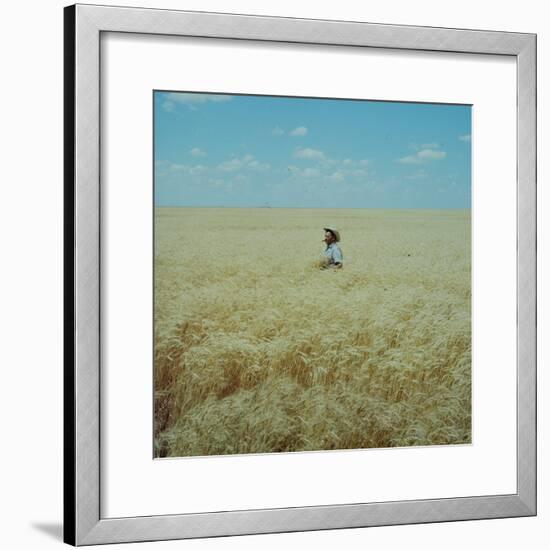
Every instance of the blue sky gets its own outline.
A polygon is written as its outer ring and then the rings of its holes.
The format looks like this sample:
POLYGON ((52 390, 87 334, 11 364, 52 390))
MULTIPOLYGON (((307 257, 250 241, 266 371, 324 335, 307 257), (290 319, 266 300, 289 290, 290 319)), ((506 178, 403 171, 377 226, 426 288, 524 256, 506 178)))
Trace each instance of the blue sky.
POLYGON ((154 92, 155 148, 155 205, 160 206, 187 206, 341 208, 471 208, 471 106, 453 105, 256 96, 247 96, 154 92))

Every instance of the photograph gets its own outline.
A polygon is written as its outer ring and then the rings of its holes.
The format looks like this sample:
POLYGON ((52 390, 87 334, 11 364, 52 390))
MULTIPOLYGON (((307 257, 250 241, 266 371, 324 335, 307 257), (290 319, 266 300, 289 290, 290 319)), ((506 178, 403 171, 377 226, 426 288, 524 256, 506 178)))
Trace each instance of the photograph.
POLYGON ((467 104, 424 103, 357 99, 208 93, 204 91, 153 90, 153 173, 154 428, 153 457, 164 458, 472 444, 471 180, 472 106, 467 104))
POLYGON ((4 5, 2 103, 5 150, 2 223, 4 239, 4 359, 2 515, 6 550, 58 550, 61 545, 111 550, 322 550, 495 548, 499 550, 544 549, 550 536, 550 422, 550 290, 550 196, 544 185, 550 166, 550 111, 544 100, 550 87, 550 22, 540 1, 494 4, 468 0, 452 5, 432 0, 383 2, 280 0, 101 0, 100 4, 32 0, 4 5))

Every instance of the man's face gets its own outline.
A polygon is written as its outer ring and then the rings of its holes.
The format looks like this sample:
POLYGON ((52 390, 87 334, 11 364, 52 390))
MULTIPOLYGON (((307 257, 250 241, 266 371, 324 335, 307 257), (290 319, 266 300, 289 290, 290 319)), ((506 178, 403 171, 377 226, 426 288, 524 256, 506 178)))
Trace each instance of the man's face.
POLYGON ((327 245, 332 244, 336 240, 334 235, 329 231, 325 231, 325 239, 324 239, 327 245))

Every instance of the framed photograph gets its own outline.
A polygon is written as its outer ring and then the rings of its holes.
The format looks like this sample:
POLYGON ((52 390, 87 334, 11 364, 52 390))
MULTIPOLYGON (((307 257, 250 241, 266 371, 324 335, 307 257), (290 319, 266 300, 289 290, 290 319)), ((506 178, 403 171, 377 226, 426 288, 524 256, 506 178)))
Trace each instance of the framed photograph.
POLYGON ((65 235, 64 540, 72 545, 83 545, 527 516, 536 514, 536 40, 532 34, 86 5, 65 7, 65 235))

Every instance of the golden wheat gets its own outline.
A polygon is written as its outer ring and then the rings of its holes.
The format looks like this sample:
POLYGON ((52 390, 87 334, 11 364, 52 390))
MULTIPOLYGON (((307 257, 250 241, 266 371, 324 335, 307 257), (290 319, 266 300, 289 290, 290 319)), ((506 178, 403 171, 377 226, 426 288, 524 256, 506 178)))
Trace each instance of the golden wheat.
POLYGON ((158 208, 155 217, 155 456, 185 456, 467 443, 471 441, 471 314, 470 211, 271 209, 228 209, 158 208), (343 270, 318 270, 324 224, 335 224, 342 230, 343 270))

